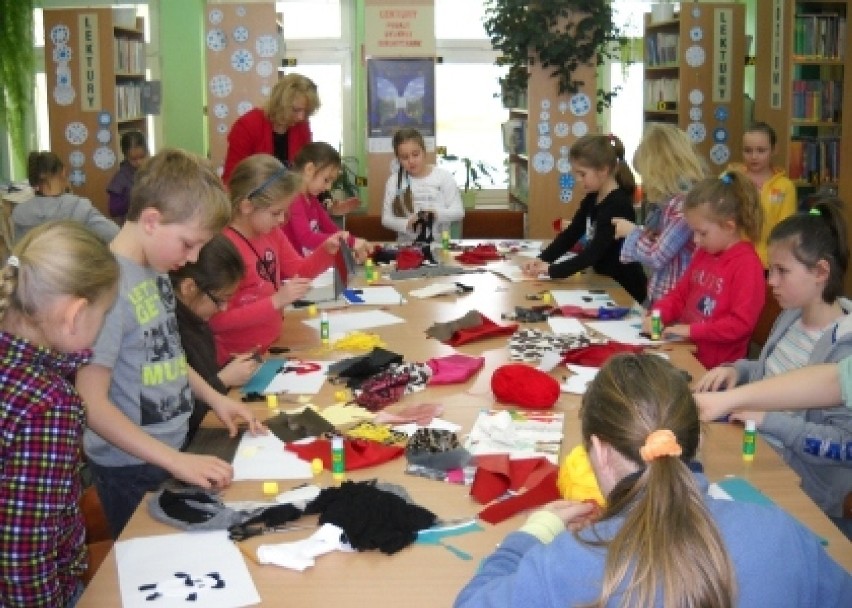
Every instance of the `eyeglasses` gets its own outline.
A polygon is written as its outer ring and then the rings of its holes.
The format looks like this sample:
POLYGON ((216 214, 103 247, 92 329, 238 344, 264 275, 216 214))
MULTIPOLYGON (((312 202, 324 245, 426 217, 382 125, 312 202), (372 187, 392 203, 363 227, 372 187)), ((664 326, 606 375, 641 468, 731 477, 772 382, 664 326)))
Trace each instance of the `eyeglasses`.
POLYGON ((203 294, 207 296, 216 307, 216 308, 221 309, 226 308, 228 300, 215 296, 209 290, 204 288, 200 288, 203 294))
POLYGON ((259 186, 252 190, 247 194, 246 198, 251 199, 259 195, 271 185, 276 180, 286 175, 288 170, 287 166, 282 166, 279 170, 274 173, 259 186))

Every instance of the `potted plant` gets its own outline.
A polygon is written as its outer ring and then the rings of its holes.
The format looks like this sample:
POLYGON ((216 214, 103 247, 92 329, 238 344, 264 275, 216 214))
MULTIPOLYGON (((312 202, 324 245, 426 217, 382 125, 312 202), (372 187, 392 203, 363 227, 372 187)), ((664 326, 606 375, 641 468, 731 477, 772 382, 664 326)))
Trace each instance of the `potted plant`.
POLYGON ((359 194, 359 187, 363 179, 357 173, 356 169, 358 162, 357 158, 350 156, 341 157, 341 169, 339 175, 332 184, 330 190, 333 199, 328 210, 334 215, 344 215, 356 209, 360 206, 359 194))
MULTIPOLYGON (((557 80, 559 93, 576 93, 584 83, 574 79, 574 72, 582 65, 601 65, 609 58, 616 58, 618 49, 629 43, 612 21, 612 9, 608 0, 486 0, 484 25, 494 49, 503 53, 496 63, 509 67, 508 74, 500 81, 505 91, 526 91, 529 74, 527 67, 537 61, 542 67, 551 69, 551 76, 557 80)), ((597 111, 609 105, 616 92, 597 89, 597 111)))
POLYGON ((464 182, 461 190, 462 198, 465 208, 471 208, 475 207, 476 191, 481 190, 486 179, 492 186, 495 182, 493 174, 498 169, 482 160, 475 160, 467 157, 450 154, 441 154, 440 158, 442 162, 453 164, 455 168, 451 168, 450 172, 455 176, 460 167, 457 165, 460 163, 464 170, 464 182))

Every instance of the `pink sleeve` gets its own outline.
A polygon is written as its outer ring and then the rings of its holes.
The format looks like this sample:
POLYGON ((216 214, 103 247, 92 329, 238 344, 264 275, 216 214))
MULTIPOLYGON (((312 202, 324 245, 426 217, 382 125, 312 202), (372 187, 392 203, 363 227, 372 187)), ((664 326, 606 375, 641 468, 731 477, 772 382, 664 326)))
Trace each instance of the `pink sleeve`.
POLYGON ((249 328, 259 325, 265 325, 271 313, 275 311, 271 295, 261 298, 250 304, 238 307, 229 307, 225 310, 218 312, 209 319, 208 323, 214 334, 245 328, 249 328))
POLYGON ((322 247, 316 249, 306 257, 302 257, 296 250, 282 231, 278 231, 279 248, 281 263, 281 278, 287 278, 298 277, 313 279, 334 264, 335 258, 322 247))

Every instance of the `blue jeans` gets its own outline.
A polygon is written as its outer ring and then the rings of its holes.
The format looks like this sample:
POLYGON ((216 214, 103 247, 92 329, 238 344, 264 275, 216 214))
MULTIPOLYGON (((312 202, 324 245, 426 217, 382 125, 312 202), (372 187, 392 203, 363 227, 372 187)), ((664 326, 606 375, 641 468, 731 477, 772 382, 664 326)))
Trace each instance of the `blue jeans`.
POLYGON ((82 582, 79 582, 76 589, 74 593, 69 600, 65 607, 66 608, 75 608, 82 595, 85 588, 82 582))
POLYGON ((89 465, 95 485, 114 538, 118 537, 147 492, 156 491, 162 483, 171 477, 169 473, 162 469, 153 465, 146 464, 117 467, 105 467, 90 461, 89 465))

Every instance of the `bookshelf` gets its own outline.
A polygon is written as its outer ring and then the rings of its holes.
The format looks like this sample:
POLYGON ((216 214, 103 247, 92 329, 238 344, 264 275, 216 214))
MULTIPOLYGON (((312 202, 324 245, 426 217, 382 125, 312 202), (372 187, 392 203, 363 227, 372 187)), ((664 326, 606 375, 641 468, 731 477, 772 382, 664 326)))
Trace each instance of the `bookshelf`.
POLYGON ((643 105, 644 122, 663 122, 676 125, 686 132, 712 171, 723 169, 728 163, 741 157, 741 137, 744 121, 743 110, 745 58, 746 54, 744 29, 745 7, 738 3, 681 3, 681 12, 668 19, 656 20, 653 14, 645 14, 645 44, 644 53, 645 87, 643 105))
POLYGON ((122 159, 119 140, 122 133, 129 130, 139 130, 146 134, 146 118, 142 109, 143 86, 145 82, 145 45, 143 20, 121 9, 114 11, 108 8, 46 9, 44 15, 45 55, 50 133, 50 149, 60 156, 68 170, 69 180, 75 193, 90 199, 104 214, 108 215, 106 187, 122 159))

